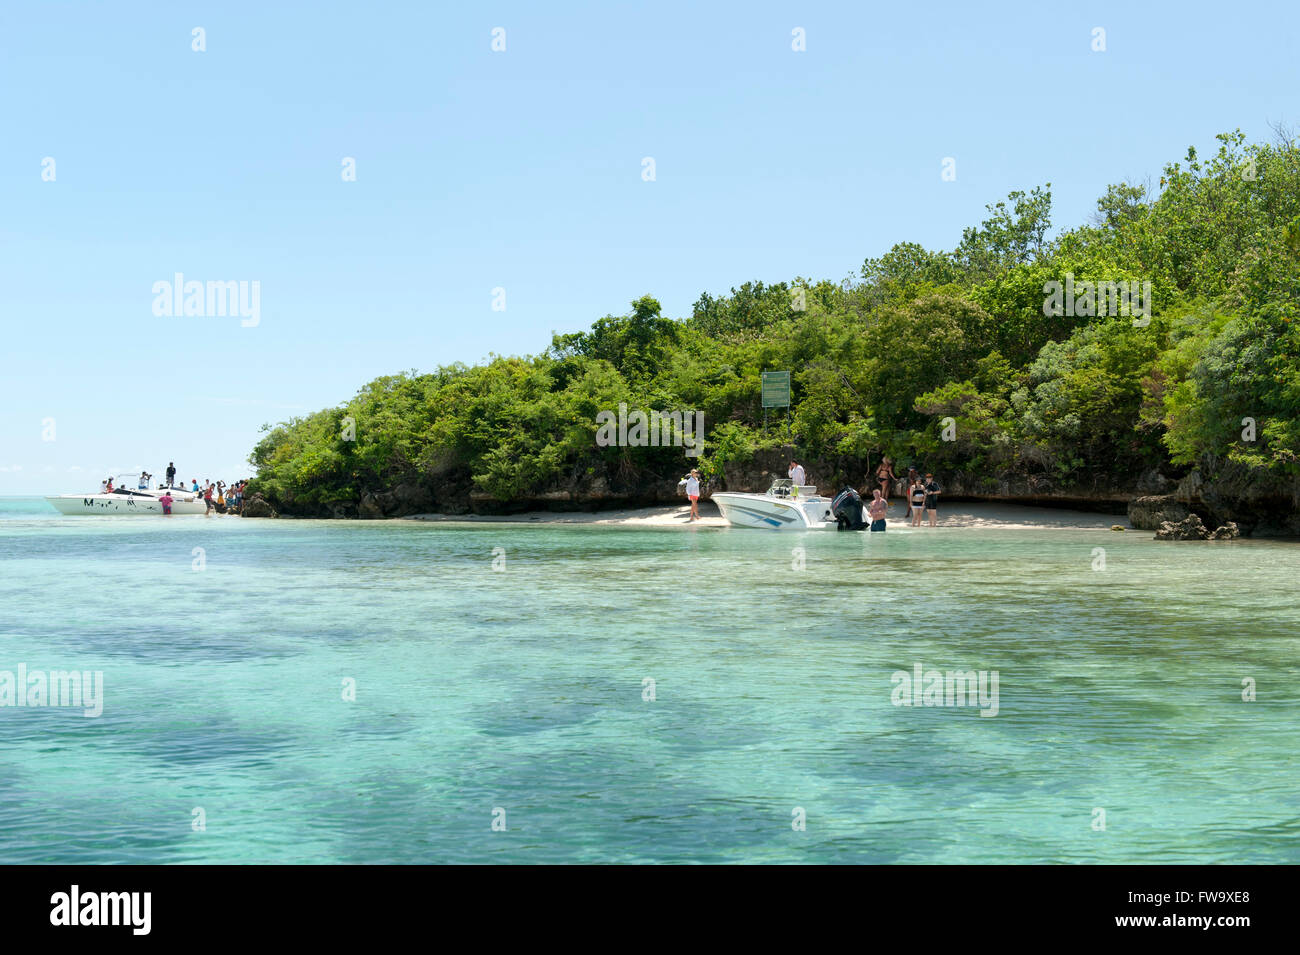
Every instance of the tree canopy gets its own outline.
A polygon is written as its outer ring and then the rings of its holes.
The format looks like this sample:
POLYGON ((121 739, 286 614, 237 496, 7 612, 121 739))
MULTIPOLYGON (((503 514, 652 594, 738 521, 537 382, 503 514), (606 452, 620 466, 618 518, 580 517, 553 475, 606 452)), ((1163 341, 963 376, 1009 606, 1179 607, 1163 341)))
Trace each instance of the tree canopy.
POLYGON ((1205 161, 1193 150, 1164 169, 1157 185, 1123 182, 1107 188, 1091 221, 1051 237, 1051 184, 1012 193, 946 252, 901 241, 846 281, 748 282, 724 295, 702 293, 689 316, 671 320, 649 294, 634 300, 627 314, 600 318, 585 332, 556 335, 542 354, 379 377, 341 406, 269 427, 249 458, 259 471, 253 488, 301 514, 355 502, 366 492, 458 474, 481 494, 504 501, 599 477, 612 481, 678 473, 684 464, 680 449, 597 446, 596 414, 620 407, 703 411, 708 429, 703 465, 707 472, 785 442, 784 429, 764 431, 758 379, 764 369, 793 371, 789 432, 805 457, 864 457, 872 452, 970 473, 1042 473, 1063 484, 1117 483, 1155 467, 1176 470, 1208 457, 1238 462, 1271 474, 1295 475, 1300 463, 1300 151, 1290 134, 1252 145, 1239 132, 1220 135, 1217 154, 1205 161), (1069 277, 1073 283, 1151 283, 1149 322, 1098 307, 1048 314, 1046 288, 1069 277), (953 440, 942 439, 940 421, 955 422, 953 440))

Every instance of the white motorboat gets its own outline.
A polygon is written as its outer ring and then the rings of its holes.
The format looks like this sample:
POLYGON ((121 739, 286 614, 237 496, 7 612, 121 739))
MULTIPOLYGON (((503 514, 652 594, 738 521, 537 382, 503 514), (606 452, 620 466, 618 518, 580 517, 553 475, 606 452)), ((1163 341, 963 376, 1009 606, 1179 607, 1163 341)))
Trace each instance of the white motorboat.
POLYGON ((171 507, 173 515, 205 514, 208 506, 199 494, 183 488, 167 488, 147 489, 116 487, 109 493, 99 492, 81 495, 74 494, 45 497, 48 502, 64 515, 163 515, 163 508, 160 498, 165 493, 169 493, 173 499, 171 507))
POLYGON ((766 493, 714 492, 710 499, 717 504, 723 516, 732 526, 782 530, 817 530, 836 529, 837 523, 831 511, 832 500, 819 495, 816 486, 796 485, 788 479, 777 479, 766 493))

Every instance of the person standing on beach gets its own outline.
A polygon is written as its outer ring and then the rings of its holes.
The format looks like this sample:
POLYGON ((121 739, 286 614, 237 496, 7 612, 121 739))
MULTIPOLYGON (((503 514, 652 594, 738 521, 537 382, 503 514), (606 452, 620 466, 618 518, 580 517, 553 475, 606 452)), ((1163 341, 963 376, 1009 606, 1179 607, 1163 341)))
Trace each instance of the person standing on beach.
POLYGON ((926 494, 925 485, 917 475, 909 484, 908 494, 909 508, 912 518, 911 525, 917 527, 921 526, 924 513, 926 494))
POLYGON ((868 507, 868 514, 871 519, 870 532, 883 532, 887 529, 885 516, 887 504, 879 489, 873 489, 873 499, 868 507))
POLYGON ((795 461, 791 460, 788 474, 790 479, 795 486, 805 486, 807 481, 805 469, 795 461))
POLYGON ((913 517, 913 509, 911 492, 914 485, 921 479, 915 466, 909 466, 906 481, 907 495, 907 509, 905 517, 909 519, 913 517))
POLYGON ((887 505, 889 491, 893 483, 897 479, 892 467, 892 459, 885 457, 876 472, 877 481, 880 484, 882 493, 887 505))
POLYGON ((938 497, 941 492, 939 485, 934 480, 932 474, 926 473, 924 488, 925 494, 924 503, 929 522, 929 526, 936 527, 938 497))
POLYGON ((700 491, 699 471, 693 468, 687 479, 686 486, 686 492, 690 502, 691 508, 689 522, 699 521, 700 517, 698 510, 698 502, 700 491))
POLYGON ((203 492, 203 497, 206 507, 205 516, 210 515, 214 511, 213 492, 213 486, 208 483, 203 492))

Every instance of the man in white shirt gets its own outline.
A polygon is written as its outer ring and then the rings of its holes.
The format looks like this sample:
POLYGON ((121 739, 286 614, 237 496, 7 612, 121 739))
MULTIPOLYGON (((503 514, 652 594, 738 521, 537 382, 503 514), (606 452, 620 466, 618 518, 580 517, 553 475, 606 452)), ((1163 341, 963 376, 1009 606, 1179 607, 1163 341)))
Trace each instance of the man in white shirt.
POLYGON ((804 486, 806 483, 806 476, 805 469, 795 461, 790 461, 789 476, 794 486, 804 486))

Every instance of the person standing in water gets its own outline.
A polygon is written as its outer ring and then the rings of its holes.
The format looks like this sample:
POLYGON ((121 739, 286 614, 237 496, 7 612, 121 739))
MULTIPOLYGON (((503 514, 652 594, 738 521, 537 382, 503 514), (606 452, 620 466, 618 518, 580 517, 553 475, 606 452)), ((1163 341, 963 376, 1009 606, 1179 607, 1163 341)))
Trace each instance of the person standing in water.
POLYGON ((699 521, 700 517, 698 510, 698 500, 700 493, 699 471, 693 468, 687 479, 685 491, 690 501, 691 508, 690 513, 689 522, 699 521))
POLYGON ((868 507, 868 514, 871 519, 870 532, 883 532, 887 529, 885 516, 887 504, 879 489, 873 489, 873 499, 868 507))
POLYGON ((165 491, 159 498, 159 502, 162 506, 164 516, 170 516, 172 513, 172 505, 174 500, 169 491, 165 491))

